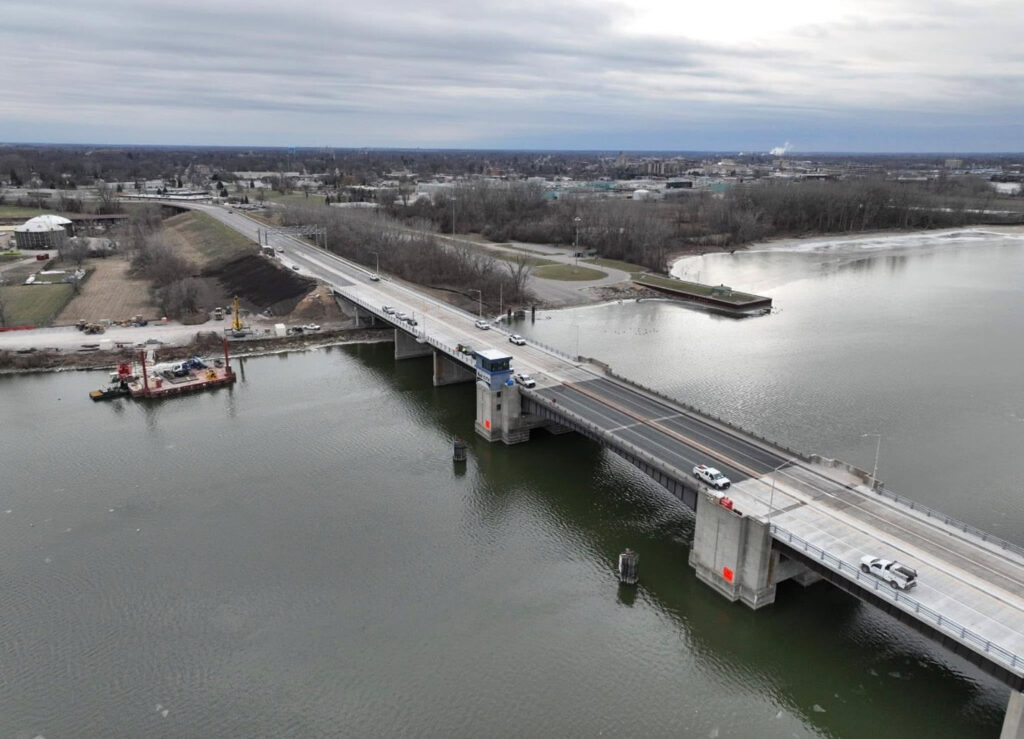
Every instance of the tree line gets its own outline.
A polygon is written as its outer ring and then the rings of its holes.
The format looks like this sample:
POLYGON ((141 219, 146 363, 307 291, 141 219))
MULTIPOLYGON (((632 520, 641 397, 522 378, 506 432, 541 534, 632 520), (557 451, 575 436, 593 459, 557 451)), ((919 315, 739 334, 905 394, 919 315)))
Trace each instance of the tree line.
POLYGON ((973 177, 941 178, 929 183, 907 183, 876 178, 835 181, 777 181, 735 185, 723 195, 701 192, 665 201, 638 201, 571 196, 549 201, 539 184, 483 181, 458 186, 431 199, 422 198, 405 206, 394 191, 379 199, 391 217, 406 224, 427 223, 437 232, 479 233, 495 241, 519 241, 573 245, 608 258, 625 260, 662 272, 670 255, 686 249, 738 246, 761 239, 813 233, 855 232, 868 230, 954 227, 979 222, 995 200, 995 193, 985 181, 973 177))
POLYGON ((283 225, 314 224, 326 228, 326 247, 332 252, 367 266, 409 281, 463 295, 465 306, 476 305, 480 291, 480 301, 492 310, 528 304, 532 297, 526 288, 531 262, 525 255, 506 261, 493 259, 467 246, 442 241, 434 237, 432 223, 409 219, 399 221, 378 210, 307 206, 289 205, 283 212, 283 225))

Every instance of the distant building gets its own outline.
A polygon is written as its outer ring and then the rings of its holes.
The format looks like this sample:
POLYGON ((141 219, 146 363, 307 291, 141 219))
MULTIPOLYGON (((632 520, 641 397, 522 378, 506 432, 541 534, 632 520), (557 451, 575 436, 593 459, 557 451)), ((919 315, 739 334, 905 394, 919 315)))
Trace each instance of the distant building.
POLYGON ((67 237, 75 234, 72 222, 68 219, 60 216, 47 214, 35 217, 30 219, 20 226, 15 228, 15 246, 20 249, 59 249, 67 237))

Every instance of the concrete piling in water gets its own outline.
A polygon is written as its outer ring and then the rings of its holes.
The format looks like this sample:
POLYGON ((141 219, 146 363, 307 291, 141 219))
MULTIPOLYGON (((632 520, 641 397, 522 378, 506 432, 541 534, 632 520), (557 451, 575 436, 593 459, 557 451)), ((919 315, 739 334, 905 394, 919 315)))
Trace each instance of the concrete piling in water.
POLYGON ((467 443, 458 438, 454 440, 453 447, 453 462, 457 463, 466 461, 467 457, 467 443))
POLYGON ((618 566, 618 572, 620 583, 628 585, 635 585, 638 581, 638 554, 631 549, 627 548, 624 552, 619 555, 618 566))

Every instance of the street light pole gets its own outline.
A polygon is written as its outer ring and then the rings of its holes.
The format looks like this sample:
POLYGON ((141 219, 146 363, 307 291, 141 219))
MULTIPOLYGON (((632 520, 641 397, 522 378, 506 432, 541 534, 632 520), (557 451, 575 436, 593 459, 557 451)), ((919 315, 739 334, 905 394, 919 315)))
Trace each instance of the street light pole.
POLYGON ((578 262, 579 244, 578 240, 579 230, 579 225, 581 221, 581 217, 578 216, 574 218, 575 231, 574 244, 574 266, 578 267, 578 262))
POLYGON ((876 437, 876 451, 874 460, 874 464, 871 476, 871 488, 873 489, 877 482, 877 474, 879 459, 881 437, 882 439, 881 433, 866 433, 861 434, 861 438, 873 436, 876 437))
POLYGON ((455 214, 456 216, 455 208, 456 198, 453 194, 451 198, 452 204, 452 234, 454 238, 456 232, 455 225, 455 214))
POLYGON ((770 497, 768 515, 768 523, 770 525, 773 508, 774 493, 776 485, 776 474, 781 468, 792 462, 796 461, 797 458, 792 458, 783 462, 773 469, 772 474, 772 480, 770 497))
POLYGON ((379 252, 372 252, 375 256, 376 260, 376 264, 375 273, 379 276, 380 272, 379 271, 379 252))

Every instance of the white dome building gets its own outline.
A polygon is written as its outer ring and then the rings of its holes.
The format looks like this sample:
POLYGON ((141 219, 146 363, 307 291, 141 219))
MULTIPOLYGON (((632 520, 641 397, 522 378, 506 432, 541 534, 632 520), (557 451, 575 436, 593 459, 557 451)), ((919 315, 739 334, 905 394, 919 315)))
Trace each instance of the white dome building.
POLYGON ((16 247, 20 249, 59 249, 66 237, 73 234, 73 223, 68 219, 60 216, 47 214, 32 218, 14 229, 16 247))

